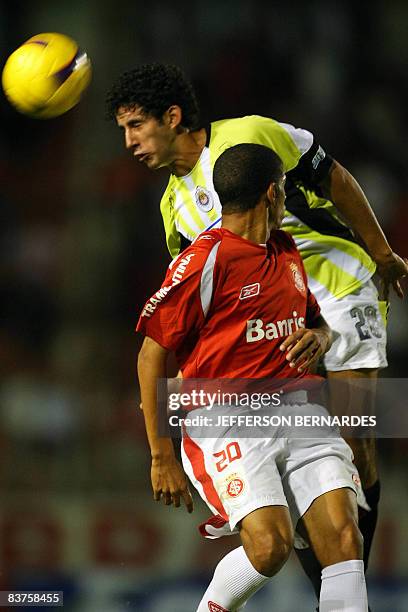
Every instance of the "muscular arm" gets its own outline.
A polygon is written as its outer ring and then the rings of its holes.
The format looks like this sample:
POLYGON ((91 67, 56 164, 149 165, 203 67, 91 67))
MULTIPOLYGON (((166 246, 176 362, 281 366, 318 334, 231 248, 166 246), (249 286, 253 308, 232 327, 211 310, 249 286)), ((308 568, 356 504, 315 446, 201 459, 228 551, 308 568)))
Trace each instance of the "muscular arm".
POLYGON ((188 489, 187 480, 181 466, 175 456, 173 444, 171 438, 158 436, 157 384, 158 378, 166 378, 166 365, 169 352, 152 339, 146 336, 138 357, 138 372, 146 430, 152 458, 151 477, 154 499, 158 502, 162 496, 165 504, 169 505, 173 503, 176 507, 180 507, 180 497, 183 498, 189 513, 194 509, 191 495, 188 489))
POLYGON ((352 175, 334 159, 330 171, 320 185, 324 195, 334 203, 349 225, 364 244, 368 252, 377 264, 377 271, 382 279, 385 297, 388 297, 388 288, 391 283, 398 296, 403 298, 403 292, 399 280, 408 273, 408 267, 407 262, 393 252, 363 191, 352 175))

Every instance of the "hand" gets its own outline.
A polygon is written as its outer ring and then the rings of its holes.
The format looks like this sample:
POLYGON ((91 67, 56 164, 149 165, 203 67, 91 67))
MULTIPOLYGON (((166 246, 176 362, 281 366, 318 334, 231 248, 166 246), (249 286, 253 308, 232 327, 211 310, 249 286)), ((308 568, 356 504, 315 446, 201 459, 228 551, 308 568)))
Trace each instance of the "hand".
POLYGON ((312 329, 300 328, 285 339, 285 340, 280 346, 280 351, 287 351, 286 358, 289 362, 290 367, 294 368, 297 367, 298 371, 302 372, 318 361, 321 356, 330 348, 331 340, 330 332, 325 329, 312 329))
POLYGON ((376 260, 377 266, 377 272, 381 279, 380 298, 388 301, 390 284, 392 286, 395 292, 401 299, 405 296, 399 280, 408 275, 408 259, 402 258, 394 252, 391 252, 384 258, 376 260))
POLYGON ((154 500, 159 502, 162 497, 166 506, 173 504, 176 507, 180 507, 180 498, 182 497, 189 513, 193 512, 193 502, 191 494, 189 490, 186 476, 179 462, 173 457, 166 459, 152 458, 151 481, 153 490, 154 500))

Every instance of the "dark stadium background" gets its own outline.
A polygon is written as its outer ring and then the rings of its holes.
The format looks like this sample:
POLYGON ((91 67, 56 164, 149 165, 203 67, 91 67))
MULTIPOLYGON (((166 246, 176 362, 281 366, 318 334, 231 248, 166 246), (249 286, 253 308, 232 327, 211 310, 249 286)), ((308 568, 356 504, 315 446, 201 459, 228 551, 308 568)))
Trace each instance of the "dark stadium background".
MULTIPOLYGON (((80 105, 61 118, 40 122, 18 115, 1 96, 0 187, 0 488, 0 589, 64 589, 67 609, 77 612, 117 612, 127 610, 146 612, 188 612, 193 610, 218 559, 233 542, 203 542, 195 526, 208 513, 198 499, 194 515, 153 504, 150 493, 148 453, 138 403, 135 362, 140 340, 132 332, 144 299, 158 286, 168 261, 158 204, 167 173, 150 173, 124 151, 121 133, 104 119, 104 94, 117 74, 139 62, 157 60, 181 64, 196 84, 206 120, 252 113, 264 114, 310 129, 331 153, 359 178, 395 250, 407 257, 408 195, 406 129, 408 45, 408 4, 402 1, 365 3, 320 1, 280 3, 239 0, 173 3, 100 0, 33 0, 4 0, 0 6, 0 43, 2 64, 13 49, 35 33, 59 31, 76 38, 93 59, 94 81, 80 105)), ((407 441, 397 439, 380 442, 383 496, 380 521, 369 576, 370 598, 375 612, 408 610, 408 533, 407 441)), ((294 558, 246 610, 313 610, 313 596, 294 558)), ((389 335, 390 366, 383 376, 407 377, 408 303, 393 298, 389 335)))

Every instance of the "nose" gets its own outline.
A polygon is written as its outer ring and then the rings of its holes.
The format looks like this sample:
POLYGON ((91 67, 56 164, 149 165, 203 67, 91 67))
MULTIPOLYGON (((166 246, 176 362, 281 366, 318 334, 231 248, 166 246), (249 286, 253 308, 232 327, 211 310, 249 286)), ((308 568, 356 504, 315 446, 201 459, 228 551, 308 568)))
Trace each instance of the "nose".
POLYGON ((126 129, 125 132, 125 145, 127 149, 131 149, 136 148, 134 147, 138 145, 135 138, 132 134, 130 130, 126 129))

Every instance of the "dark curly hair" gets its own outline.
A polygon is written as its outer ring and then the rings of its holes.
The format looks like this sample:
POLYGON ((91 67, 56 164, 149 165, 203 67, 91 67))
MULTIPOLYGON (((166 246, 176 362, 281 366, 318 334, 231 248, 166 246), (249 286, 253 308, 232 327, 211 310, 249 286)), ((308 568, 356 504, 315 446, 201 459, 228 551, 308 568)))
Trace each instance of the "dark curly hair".
POLYGON ((165 112, 172 105, 178 105, 182 111, 182 126, 193 131, 200 128, 200 115, 198 103, 192 86, 181 69, 174 65, 155 63, 141 65, 134 69, 123 73, 116 81, 108 92, 106 99, 107 115, 109 119, 114 119, 120 107, 129 107, 138 106, 142 108, 145 113, 160 120, 165 112))

